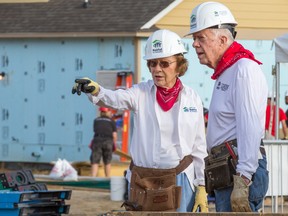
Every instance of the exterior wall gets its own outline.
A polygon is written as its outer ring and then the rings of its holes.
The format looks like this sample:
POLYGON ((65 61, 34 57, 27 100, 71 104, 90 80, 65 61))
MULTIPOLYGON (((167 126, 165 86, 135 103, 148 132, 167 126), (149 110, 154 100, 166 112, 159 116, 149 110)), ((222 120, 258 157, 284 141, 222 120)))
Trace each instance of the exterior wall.
MULTIPOLYGON (((238 33, 237 38, 241 39, 250 40, 257 39, 270 40, 287 32, 288 28, 288 1, 284 0, 277 0, 273 1, 269 0, 253 0, 255 1, 243 0, 232 1, 226 0, 219 1, 220 2, 226 5, 232 12, 238 23, 237 30, 238 28, 238 33)), ((156 26, 162 29, 165 28, 174 31, 183 36, 188 33, 190 24, 190 16, 193 8, 205 1, 199 0, 183 0, 177 7, 156 23, 156 26)))
POLYGON ((134 59, 132 54, 134 50, 132 39, 113 38, 115 39, 68 39, 46 40, 42 39, 12 40, 0 40, 0 70, 8 74, 0 83, 0 106, 1 112, 0 131, 0 161, 32 161, 47 162, 63 158, 73 161, 89 160, 90 151, 87 147, 93 135, 93 121, 95 117, 96 110, 84 94, 80 97, 70 94, 75 78, 86 76, 96 80, 96 71, 103 69, 112 69, 134 68, 134 59))

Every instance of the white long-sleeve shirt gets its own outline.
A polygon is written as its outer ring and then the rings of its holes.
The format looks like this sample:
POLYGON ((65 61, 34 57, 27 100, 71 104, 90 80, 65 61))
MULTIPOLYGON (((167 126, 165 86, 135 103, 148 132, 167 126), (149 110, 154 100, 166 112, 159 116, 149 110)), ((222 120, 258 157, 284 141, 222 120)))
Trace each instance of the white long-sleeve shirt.
MULTIPOLYGON (((179 99, 176 106, 179 106, 179 111, 167 118, 163 118, 163 112, 156 100, 156 88, 153 81, 149 80, 135 85, 128 89, 110 90, 104 88, 100 86, 100 91, 97 97, 87 93, 90 100, 97 105, 104 105, 116 109, 124 110, 128 109, 133 111, 133 124, 130 148, 130 154, 135 165, 150 168, 171 168, 169 164, 171 164, 169 158, 161 157, 161 153, 166 146, 176 145, 173 140, 176 142, 177 153, 180 160, 185 156, 191 154, 193 157, 193 162, 185 171, 192 187, 195 185, 205 185, 204 174, 204 159, 207 155, 207 149, 205 135, 205 131, 202 101, 196 92, 185 84, 179 95, 179 99), (160 124, 164 125, 166 120, 168 126, 172 118, 177 123, 176 128, 173 132, 175 139, 165 139, 165 144, 161 138, 161 131, 160 124), (172 143, 166 143, 170 141, 172 143)), ((170 112, 175 112, 175 110, 170 112)))
POLYGON ((239 158, 237 168, 237 172, 244 175, 250 179, 255 172, 258 166, 258 160, 259 148, 261 140, 264 136, 265 128, 265 116, 267 100, 268 90, 266 79, 259 65, 255 62, 246 58, 242 58, 230 67, 216 80, 210 105, 209 112, 207 134, 207 142, 208 150, 210 151, 212 147, 217 146, 226 141, 237 139, 238 152, 239 158))

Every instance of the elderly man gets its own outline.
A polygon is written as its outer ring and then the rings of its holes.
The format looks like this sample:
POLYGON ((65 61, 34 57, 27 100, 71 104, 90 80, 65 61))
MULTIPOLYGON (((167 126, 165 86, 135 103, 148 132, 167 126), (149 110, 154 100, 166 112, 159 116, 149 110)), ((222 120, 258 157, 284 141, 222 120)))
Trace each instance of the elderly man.
POLYGON ((268 89, 266 80, 260 66, 261 62, 255 59, 254 55, 248 50, 234 40, 236 36, 235 28, 237 23, 229 9, 223 4, 216 2, 204 2, 192 10, 190 30, 188 35, 192 35, 194 41, 193 44, 200 63, 214 69, 214 72, 211 78, 215 80, 215 84, 209 110, 209 115, 207 133, 207 143, 209 154, 205 161, 205 170, 207 183, 206 188, 207 192, 215 194, 216 212, 234 212, 251 211, 256 212, 260 210, 262 206, 263 200, 268 188, 268 176, 266 156, 262 141, 265 131, 265 114, 268 89))

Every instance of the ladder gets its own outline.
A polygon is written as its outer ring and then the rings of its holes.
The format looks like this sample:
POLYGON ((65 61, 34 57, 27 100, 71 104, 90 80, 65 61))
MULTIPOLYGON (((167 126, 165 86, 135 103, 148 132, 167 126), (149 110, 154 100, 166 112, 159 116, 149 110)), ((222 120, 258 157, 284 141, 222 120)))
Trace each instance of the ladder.
MULTIPOLYGON (((130 123, 130 111, 128 110, 124 110, 122 116, 123 121, 122 134, 122 146, 121 150, 125 153, 127 154, 128 152, 129 135, 130 123)), ((131 87, 133 82, 133 73, 130 71, 121 71, 117 73, 117 76, 115 89, 126 89, 131 87)), ((127 157, 121 157, 120 160, 122 161, 126 161, 127 159, 127 157)))
POLYGON ((117 72, 117 76, 115 89, 119 89, 121 88, 123 89, 130 88, 132 85, 133 80, 132 73, 131 71, 119 71, 121 72, 117 72))

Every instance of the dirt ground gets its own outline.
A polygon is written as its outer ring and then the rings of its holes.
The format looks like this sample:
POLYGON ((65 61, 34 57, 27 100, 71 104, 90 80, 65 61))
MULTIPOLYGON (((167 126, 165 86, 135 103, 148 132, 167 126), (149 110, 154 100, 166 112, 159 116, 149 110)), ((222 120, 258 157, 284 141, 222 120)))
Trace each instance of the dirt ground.
POLYGON ((69 214, 63 214, 61 215, 78 216, 96 216, 105 215, 108 213, 123 211, 125 209, 120 207, 124 201, 112 201, 110 196, 110 192, 109 190, 78 188, 68 187, 52 186, 48 185, 48 190, 72 190, 71 200, 65 200, 66 204, 70 205, 69 214))
MULTIPOLYGON (((110 190, 106 189, 86 188, 82 188, 66 186, 51 185, 47 185, 48 190, 63 190, 63 189, 72 191, 71 199, 65 201, 66 204, 70 205, 69 214, 63 214, 61 215, 78 216, 108 216, 115 215, 120 212, 125 212, 125 208, 121 207, 123 201, 112 201, 111 199, 110 190)), ((286 199, 278 199, 279 208, 277 212, 280 213, 282 212, 281 204, 283 203, 284 210, 283 213, 288 213, 288 197, 283 197, 286 199)), ((272 202, 270 198, 266 198, 264 212, 267 213, 274 212, 272 208, 272 202)), ((209 203, 209 212, 215 212, 215 207, 214 203, 209 203)), ((91 172, 87 169, 85 176, 91 172)), ((120 175, 124 172, 119 168, 120 175)), ((48 174, 46 173, 39 173, 42 174, 48 174)))
MULTIPOLYGON (((112 201, 111 199, 110 190, 93 189, 79 188, 52 186, 49 185, 48 188, 50 190, 72 189, 72 195, 70 200, 66 200, 65 203, 70 205, 69 214, 64 214, 62 215, 77 216, 109 216, 116 215, 121 212, 125 212, 125 208, 121 206, 124 201, 112 201)), ((209 204, 209 208, 213 213, 214 209, 214 204, 209 204)))
POLYGON ((107 213, 115 211, 123 211, 124 209, 125 208, 121 208, 123 201, 111 201, 110 196, 110 192, 97 191, 93 190, 94 191, 84 190, 73 190, 71 200, 65 202, 70 205, 70 210, 68 215, 75 216, 94 215, 104 215, 107 213))
MULTIPOLYGON (((84 216, 88 215, 93 216, 109 216, 116 214, 120 212, 124 212, 126 210, 120 206, 124 201, 111 201, 110 192, 108 191, 93 189, 92 190, 88 189, 72 189, 72 195, 71 199, 66 201, 67 204, 70 204, 70 210, 68 215, 73 216, 84 216)), ((271 204, 271 199, 266 197, 265 204, 265 213, 272 213, 271 204)), ((215 207, 214 203, 209 203, 209 212, 215 212, 215 207)), ((284 213, 288 213, 288 203, 286 200, 284 203, 284 213)), ((281 213, 281 208, 279 204, 278 213, 281 213)), ((280 199, 278 203, 281 203, 280 199)), ((69 188, 64 189, 70 189, 69 188)))

